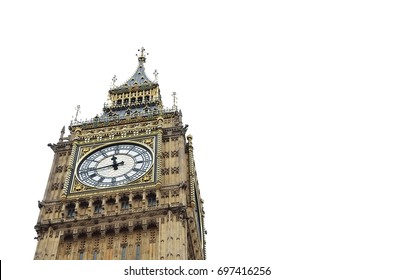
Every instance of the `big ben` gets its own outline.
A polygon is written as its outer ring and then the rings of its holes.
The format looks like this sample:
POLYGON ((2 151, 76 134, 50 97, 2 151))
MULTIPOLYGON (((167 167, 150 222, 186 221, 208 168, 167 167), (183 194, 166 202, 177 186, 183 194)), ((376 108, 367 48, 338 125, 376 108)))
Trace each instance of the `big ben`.
POLYGON ((123 260, 129 259, 144 260, 201 260, 206 258, 203 200, 201 199, 194 158, 194 149, 191 135, 187 135, 187 125, 183 124, 182 115, 175 102, 171 108, 164 107, 157 78, 153 81, 145 74, 146 52, 142 47, 138 54, 138 64, 135 72, 127 81, 117 87, 114 82, 108 93, 109 102, 104 105, 101 113, 85 121, 73 120, 69 127, 70 134, 65 137, 65 127, 61 132, 59 142, 49 145, 54 153, 54 157, 43 199, 39 202, 39 217, 35 227, 38 241, 34 258, 38 260, 123 260))

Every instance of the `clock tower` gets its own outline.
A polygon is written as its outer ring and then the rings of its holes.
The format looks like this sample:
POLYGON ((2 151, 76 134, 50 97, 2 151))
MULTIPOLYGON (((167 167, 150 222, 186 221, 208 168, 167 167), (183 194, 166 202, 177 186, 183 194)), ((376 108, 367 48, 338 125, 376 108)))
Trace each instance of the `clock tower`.
POLYGON ((118 259, 161 260, 186 260, 205 259, 205 236, 203 202, 201 198, 195 166, 192 136, 186 135, 187 125, 183 125, 181 112, 177 107, 175 101, 172 108, 163 107, 159 86, 156 79, 152 82, 145 73, 146 52, 142 47, 138 56, 138 65, 136 71, 126 82, 119 86, 115 86, 115 78, 109 93, 109 103, 104 105, 102 113, 86 121, 73 120, 69 127, 70 133, 67 137, 63 127, 58 143, 49 145, 54 153, 54 157, 43 199, 38 202, 39 216, 35 227, 38 241, 34 258, 38 260, 113 260, 118 259))

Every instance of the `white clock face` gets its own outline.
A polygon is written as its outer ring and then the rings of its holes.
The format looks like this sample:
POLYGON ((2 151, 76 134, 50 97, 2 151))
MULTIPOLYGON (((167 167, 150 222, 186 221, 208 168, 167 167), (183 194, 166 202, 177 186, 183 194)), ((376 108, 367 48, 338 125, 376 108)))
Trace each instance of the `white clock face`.
POLYGON ((121 186, 136 180, 148 172, 153 164, 153 159, 152 152, 144 146, 132 143, 122 143, 104 147, 95 151, 82 160, 78 167, 77 172, 79 180, 83 183, 90 186, 100 188, 106 188, 110 187, 121 186))

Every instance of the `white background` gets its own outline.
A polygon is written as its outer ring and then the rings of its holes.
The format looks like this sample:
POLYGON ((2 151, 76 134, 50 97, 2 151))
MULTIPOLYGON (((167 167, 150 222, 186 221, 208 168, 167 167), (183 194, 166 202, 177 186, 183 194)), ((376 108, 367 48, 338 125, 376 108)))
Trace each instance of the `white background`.
POLYGON ((130 262, 89 262, 83 265, 73 262, 32 262, 36 244, 34 227, 38 216, 37 200, 42 200, 54 154, 46 144, 57 142, 63 125, 69 126, 77 105, 81 105, 80 119, 90 118, 101 112, 113 76, 117 75, 119 84, 126 81, 137 67, 136 50, 144 45, 148 53, 146 71, 151 80, 155 69, 159 72, 158 79, 165 105, 172 106, 171 92, 176 91, 184 123, 189 125, 189 133, 193 135, 196 164, 206 215, 208 267, 245 265, 272 267, 271 279, 392 279, 392 182, 393 156, 392 143, 393 11, 391 1, 137 1, 2 1, 0 5, 1 41, 0 45, 1 145, 1 223, 0 256, 5 279, 24 277, 47 279, 68 279, 76 272, 81 277, 110 277, 121 279, 122 271, 130 262))

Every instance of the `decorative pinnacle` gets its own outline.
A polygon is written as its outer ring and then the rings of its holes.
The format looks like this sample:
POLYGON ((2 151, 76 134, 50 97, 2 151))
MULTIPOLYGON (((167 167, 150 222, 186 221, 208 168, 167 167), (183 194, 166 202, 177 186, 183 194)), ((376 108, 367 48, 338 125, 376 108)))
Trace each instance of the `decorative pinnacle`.
POLYGON ((64 128, 62 128, 59 140, 59 142, 63 142, 64 138, 65 130, 65 126, 62 127, 64 128))
POLYGON ((177 96, 176 92, 174 92, 172 93, 173 99, 173 104, 172 108, 175 110, 177 110, 177 96))
POLYGON ((78 116, 81 111, 80 106, 81 105, 77 105, 75 108, 76 112, 74 121, 77 121, 78 116))
POLYGON ((117 76, 115 74, 114 77, 112 79, 112 83, 111 88, 115 88, 116 87, 115 84, 117 80, 117 76))
POLYGON ((156 68, 153 74, 155 77, 155 82, 157 82, 157 77, 159 73, 158 72, 156 68))
POLYGON ((145 49, 144 47, 140 47, 142 48, 137 50, 141 53, 140 54, 139 57, 137 53, 139 63, 142 64, 146 62, 146 55, 149 55, 147 52, 145 56, 145 53, 144 55, 145 49))

